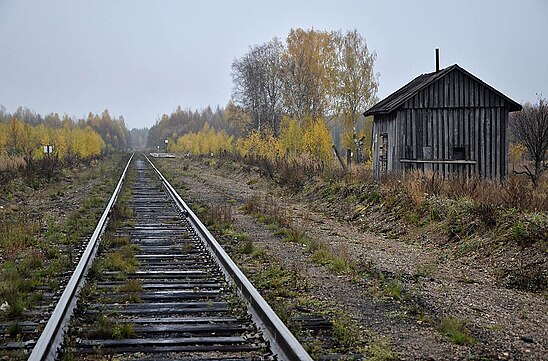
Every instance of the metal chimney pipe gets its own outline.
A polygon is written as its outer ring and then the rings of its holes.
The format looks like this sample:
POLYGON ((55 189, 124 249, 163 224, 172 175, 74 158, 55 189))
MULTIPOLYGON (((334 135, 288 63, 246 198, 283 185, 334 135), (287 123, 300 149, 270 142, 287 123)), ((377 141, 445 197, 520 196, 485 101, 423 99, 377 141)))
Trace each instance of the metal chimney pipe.
POLYGON ((439 52, 439 48, 437 48, 435 49, 436 63, 436 72, 439 72, 440 68, 440 63, 439 52))

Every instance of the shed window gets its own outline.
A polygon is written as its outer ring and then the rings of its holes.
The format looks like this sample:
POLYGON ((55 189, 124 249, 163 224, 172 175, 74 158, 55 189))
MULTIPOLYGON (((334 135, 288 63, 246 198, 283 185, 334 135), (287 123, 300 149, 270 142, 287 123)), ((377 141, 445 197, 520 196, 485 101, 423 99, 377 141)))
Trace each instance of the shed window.
POLYGON ((456 147, 453 147, 453 159, 456 160, 465 160, 465 147, 458 146, 454 146, 456 147))

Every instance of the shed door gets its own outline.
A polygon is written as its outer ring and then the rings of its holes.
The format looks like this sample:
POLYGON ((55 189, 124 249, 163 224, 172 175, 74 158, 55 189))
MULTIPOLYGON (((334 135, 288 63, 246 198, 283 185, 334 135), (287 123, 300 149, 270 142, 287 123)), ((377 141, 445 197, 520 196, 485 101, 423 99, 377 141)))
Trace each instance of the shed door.
POLYGON ((377 166, 380 174, 386 174, 387 170, 388 158, 388 145, 389 147, 388 140, 388 134, 386 133, 381 133, 380 135, 380 139, 378 147, 379 151, 378 162, 377 166))

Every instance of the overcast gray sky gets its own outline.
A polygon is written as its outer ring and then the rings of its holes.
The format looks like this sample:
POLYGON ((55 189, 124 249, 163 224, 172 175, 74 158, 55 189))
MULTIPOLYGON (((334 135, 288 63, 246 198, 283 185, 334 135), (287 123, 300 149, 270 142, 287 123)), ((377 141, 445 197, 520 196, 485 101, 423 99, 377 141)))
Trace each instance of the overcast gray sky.
POLYGON ((284 39, 291 28, 314 28, 320 30, 357 29, 366 39, 370 50, 377 52, 375 71, 380 73, 379 97, 383 98, 419 74, 435 70, 434 48, 441 48, 441 67, 458 64, 518 102, 536 101, 535 92, 548 96, 548 0, 497 1, 464 0, 454 1, 382 1, 319 0, 313 1, 284 0, 268 1, 145 1, 131 0, 73 1, 32 1, 0 0, 0 103, 13 113, 20 104, 42 114, 57 112, 80 117, 90 112, 99 113, 108 108, 111 114, 124 116, 128 127, 151 126, 162 113, 170 113, 179 105, 184 108, 200 109, 206 106, 224 106, 231 97, 231 62, 246 52, 250 45, 259 44, 276 37, 284 39))

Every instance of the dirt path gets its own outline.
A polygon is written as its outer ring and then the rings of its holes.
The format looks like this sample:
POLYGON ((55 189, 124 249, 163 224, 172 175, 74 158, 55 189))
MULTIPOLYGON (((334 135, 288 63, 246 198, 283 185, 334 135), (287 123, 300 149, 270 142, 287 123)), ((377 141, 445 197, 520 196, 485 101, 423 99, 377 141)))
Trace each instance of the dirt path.
POLYGON ((319 205, 313 205, 288 195, 278 188, 274 188, 257 175, 236 169, 230 173, 195 161, 186 172, 179 173, 178 181, 184 183, 190 198, 205 204, 235 203, 235 222, 257 244, 271 255, 279 258, 284 265, 304 270, 318 298, 334 302, 351 313, 369 334, 390 337, 393 349, 401 359, 415 360, 480 359, 537 360, 546 359, 548 340, 546 329, 548 322, 546 299, 542 295, 503 288, 496 285, 494 275, 480 267, 449 259, 442 250, 403 242, 364 232, 354 225, 328 216, 330 209, 318 209, 319 205), (254 195, 264 198, 268 195, 280 206, 290 212, 293 221, 305 225, 309 238, 324 240, 334 249, 347 253, 352 260, 367 270, 382 276, 382 282, 397 281, 403 286, 402 297, 389 298, 379 294, 383 287, 378 278, 364 278, 336 275, 326 267, 315 265, 302 245, 283 241, 264 226, 238 208, 254 195), (477 340, 476 344, 459 346, 445 339, 437 329, 440 320, 450 316, 465 322, 477 340))

